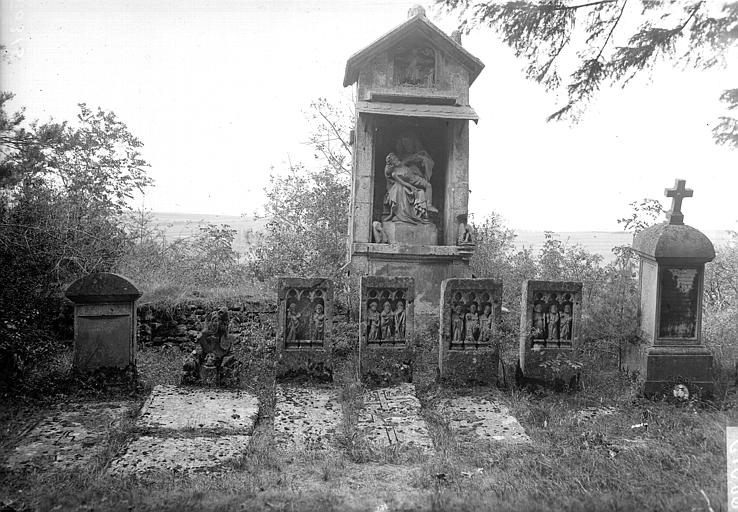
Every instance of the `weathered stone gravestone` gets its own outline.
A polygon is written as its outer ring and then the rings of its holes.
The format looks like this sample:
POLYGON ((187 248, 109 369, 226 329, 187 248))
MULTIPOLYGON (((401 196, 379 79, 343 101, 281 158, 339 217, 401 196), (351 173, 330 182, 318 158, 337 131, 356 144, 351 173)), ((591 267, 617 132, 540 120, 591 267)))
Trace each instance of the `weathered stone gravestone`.
POLYGON ((277 378, 306 377, 319 380, 332 380, 331 346, 332 334, 334 289, 333 282, 326 278, 312 278, 280 277, 277 284, 278 303, 277 362, 277 378))
POLYGON ((413 354, 412 342, 414 329, 414 279, 409 277, 362 276, 359 311, 360 317, 360 347, 359 351, 362 379, 377 384, 385 384, 410 381, 412 376, 413 354))
POLYGON ((415 276, 417 288, 415 311, 418 317, 436 318, 441 296, 440 282, 448 278, 472 277, 468 262, 475 248, 466 225, 468 198, 469 120, 478 121, 478 116, 469 105, 469 88, 484 67, 483 63, 462 47, 459 40, 449 37, 427 19, 421 6, 410 10, 410 19, 351 57, 346 64, 344 86, 357 85, 356 120, 353 159, 353 182, 351 203, 350 244, 351 275, 415 276))
POLYGON ((568 382, 572 388, 577 386, 580 365, 578 356, 582 301, 582 282, 527 280, 522 285, 519 355, 519 369, 525 378, 541 379, 554 382, 568 382))
POLYGON ((232 353, 234 338, 230 333, 230 320, 228 309, 224 307, 217 311, 211 312, 203 329, 197 338, 198 348, 187 357, 183 365, 182 384, 188 385, 199 384, 208 387, 218 386, 233 387, 239 385, 241 364, 232 353))
POLYGON ((67 289, 64 295, 75 304, 74 319, 74 356, 73 365, 76 370, 85 371, 100 368, 135 368, 136 354, 136 301, 141 295, 137 288, 124 277, 110 273, 94 273, 73 282, 67 289))
POLYGON ((639 382, 644 394, 673 393, 677 396, 698 392, 711 393, 714 387, 712 372, 713 358, 711 353, 701 342, 702 299, 705 263, 713 260, 715 256, 713 244, 703 233, 683 223, 681 208, 682 198, 693 196, 693 191, 685 188, 685 180, 676 180, 675 188, 665 190, 666 197, 673 197, 671 210, 667 214, 667 221, 650 227, 640 232, 634 239, 633 248, 640 257, 640 343, 627 343, 625 349, 624 366, 639 382))
POLYGON ((451 384, 468 384, 495 385, 498 377, 499 353, 499 326, 501 315, 502 283, 491 279, 449 279, 442 282, 441 303, 439 363, 441 381, 451 384))

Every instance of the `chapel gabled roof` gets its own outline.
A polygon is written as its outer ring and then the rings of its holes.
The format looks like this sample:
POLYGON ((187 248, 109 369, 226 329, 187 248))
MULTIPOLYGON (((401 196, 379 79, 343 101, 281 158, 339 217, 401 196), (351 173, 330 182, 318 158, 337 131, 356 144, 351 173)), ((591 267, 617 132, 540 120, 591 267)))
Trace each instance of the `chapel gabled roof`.
POLYGON ((441 50, 445 51, 467 68, 469 72, 469 86, 473 83, 484 67, 483 62, 465 49, 431 22, 420 12, 375 41, 365 48, 350 57, 346 65, 344 80, 344 87, 354 84, 358 79, 359 72, 374 56, 389 49, 408 35, 417 32, 422 34, 428 38, 434 46, 441 50))

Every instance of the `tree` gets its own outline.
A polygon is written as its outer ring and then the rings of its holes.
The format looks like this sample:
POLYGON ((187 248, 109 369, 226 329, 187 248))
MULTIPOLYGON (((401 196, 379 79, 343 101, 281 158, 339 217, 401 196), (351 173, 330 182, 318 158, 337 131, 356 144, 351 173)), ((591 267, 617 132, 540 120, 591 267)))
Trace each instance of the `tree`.
MULTIPOLYGON (((479 26, 491 26, 513 50, 516 56, 527 60, 526 76, 552 90, 563 93, 567 98, 566 103, 549 116, 549 120, 569 119, 576 121, 603 84, 626 85, 637 75, 650 70, 661 59, 703 70, 724 63, 727 52, 738 42, 738 2, 709 2, 705 0, 515 0, 500 2, 473 2, 469 0, 436 0, 442 7, 459 14, 461 30, 468 32, 479 26)), ((724 115, 713 131, 717 142, 738 148, 738 120, 724 115)), ((721 98, 731 111, 738 108, 738 88, 723 92, 721 98)))
POLYGON ((261 280, 281 274, 325 275, 339 278, 341 268, 345 265, 351 171, 349 165, 351 150, 348 140, 349 128, 353 114, 347 103, 331 104, 323 98, 311 104, 309 118, 313 124, 313 131, 310 139, 318 165, 313 168, 307 168, 301 164, 290 165, 286 172, 279 173, 272 169, 269 184, 265 190, 267 197, 265 209, 268 222, 264 233, 260 234, 249 255, 250 265, 255 275, 261 280))

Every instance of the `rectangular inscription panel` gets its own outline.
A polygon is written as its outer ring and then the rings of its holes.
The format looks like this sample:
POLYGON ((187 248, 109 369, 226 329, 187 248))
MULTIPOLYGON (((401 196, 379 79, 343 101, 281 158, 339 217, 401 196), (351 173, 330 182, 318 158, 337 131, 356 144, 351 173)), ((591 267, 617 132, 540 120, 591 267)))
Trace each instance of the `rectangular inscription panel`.
POLYGON ((659 338, 696 338, 696 333, 699 302, 699 283, 700 275, 697 268, 665 267, 662 271, 660 279, 660 293, 659 338))

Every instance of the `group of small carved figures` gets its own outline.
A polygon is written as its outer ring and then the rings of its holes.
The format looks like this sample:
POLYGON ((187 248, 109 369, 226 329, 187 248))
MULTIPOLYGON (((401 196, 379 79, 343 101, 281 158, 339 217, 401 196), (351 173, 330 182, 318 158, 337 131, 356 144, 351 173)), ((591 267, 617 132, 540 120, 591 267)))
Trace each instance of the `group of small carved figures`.
POLYGON ((573 307, 570 294, 564 294, 561 303, 557 299, 556 294, 549 294, 548 300, 544 300, 543 294, 539 293, 536 297, 533 305, 531 338, 533 345, 545 345, 549 343, 561 345, 570 343, 572 335, 573 307))
POLYGON ((313 305, 303 312, 298 311, 298 304, 292 301, 287 308, 286 328, 285 332, 287 343, 306 340, 316 342, 324 340, 325 334, 325 317, 324 306, 322 302, 318 302, 313 305), (304 321, 308 321, 308 337, 305 339, 303 325, 304 321))
POLYGON ((384 300, 381 313, 378 309, 379 300, 370 300, 368 306, 366 326, 367 330, 366 334, 368 342, 397 341, 401 341, 405 340, 406 334, 406 312, 404 300, 397 300, 394 310, 389 300, 384 300))
POLYGON ((452 305, 451 322, 451 344, 478 343, 489 343, 495 331, 495 320, 492 311, 492 305, 484 302, 481 315, 478 310, 478 306, 476 302, 472 302, 466 305, 461 302, 457 302, 452 305))

